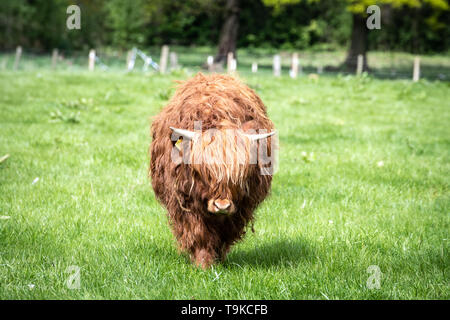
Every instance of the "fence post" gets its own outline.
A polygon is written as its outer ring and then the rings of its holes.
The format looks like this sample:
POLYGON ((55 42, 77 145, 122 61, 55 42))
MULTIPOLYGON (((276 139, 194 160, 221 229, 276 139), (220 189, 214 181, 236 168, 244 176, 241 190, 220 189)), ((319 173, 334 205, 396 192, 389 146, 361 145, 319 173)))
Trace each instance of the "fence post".
POLYGON ((207 58, 207 62, 208 70, 209 72, 213 71, 213 69, 214 57, 212 56, 208 56, 207 58))
POLYGON ((230 73, 233 71, 233 63, 234 57, 233 52, 229 52, 227 55, 227 72, 230 73))
POLYGON ((281 74, 281 60, 280 55, 275 55, 273 58, 273 72, 274 76, 279 77, 281 74))
POLYGON ((16 53, 15 60, 13 68, 15 70, 17 70, 19 65, 20 60, 22 53, 22 47, 20 46, 19 45, 16 49, 16 53))
POLYGON ((255 61, 254 63, 253 61, 251 69, 252 73, 257 73, 258 69, 258 65, 255 61))
POLYGON ((160 73, 163 74, 165 73, 167 68, 167 64, 169 52, 169 46, 167 45, 163 45, 162 47, 160 61, 160 73))
POLYGON ((419 81, 420 77, 420 58, 421 57, 417 56, 414 58, 413 75, 413 81, 415 82, 419 81))
POLYGON ((291 78, 297 78, 298 72, 299 61, 298 58, 298 53, 293 53, 292 56, 291 68, 290 73, 291 78))
POLYGON ((89 71, 93 71, 95 66, 95 58, 96 54, 94 49, 91 49, 89 53, 89 60, 88 69, 89 71))
POLYGON ((363 70, 363 61, 364 63, 363 59, 364 59, 362 54, 359 54, 357 57, 357 66, 356 73, 357 75, 361 75, 363 70))
POLYGON ((128 72, 130 64, 130 63, 132 56, 132 50, 129 50, 127 53, 126 64, 126 68, 128 72))
POLYGON ((56 49, 53 49, 52 56, 52 68, 54 69, 56 66, 58 58, 58 49, 54 48, 56 49))
POLYGON ((177 68, 178 67, 178 63, 177 54, 174 52, 170 52, 170 70, 173 70, 177 68))
POLYGON ((127 58, 127 72, 129 72, 133 70, 135 65, 136 57, 137 53, 137 49, 135 48, 131 49, 133 50, 128 51, 127 58))

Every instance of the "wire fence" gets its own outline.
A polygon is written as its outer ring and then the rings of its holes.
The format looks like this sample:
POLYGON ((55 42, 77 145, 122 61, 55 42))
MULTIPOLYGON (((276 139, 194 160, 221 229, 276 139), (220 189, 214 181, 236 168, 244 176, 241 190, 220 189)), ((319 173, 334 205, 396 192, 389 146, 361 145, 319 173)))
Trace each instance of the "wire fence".
MULTIPOLYGON (((95 54, 95 70, 103 72, 150 72, 171 71, 184 68, 195 71, 205 69, 208 65, 208 56, 210 62, 215 53, 212 48, 170 47, 165 51, 153 46, 152 48, 142 49, 133 48, 128 51, 123 51, 108 49, 96 49, 95 54), (163 71, 159 69, 161 61, 167 64, 163 71), (162 52, 167 56, 162 60, 162 52)), ((58 50, 52 54, 23 49, 18 57, 18 51, 0 52, 0 71, 11 70, 19 71, 47 69, 74 71, 83 71, 89 69, 89 51, 76 51, 58 50)), ((293 53, 258 50, 243 49, 238 50, 235 65, 237 72, 244 74, 254 73, 276 75, 274 62, 279 63, 279 73, 283 76, 292 76, 293 53)), ((370 76, 385 79, 413 79, 415 56, 407 53, 391 52, 368 52, 367 61, 370 76)), ((300 51, 295 53, 298 58, 298 76, 313 74, 337 75, 355 74, 358 70, 346 70, 341 67, 346 57, 346 51, 322 52, 300 51)), ((426 55, 420 56, 420 78, 431 80, 450 81, 450 57, 447 53, 443 55, 426 55)), ((224 69, 215 71, 227 71, 227 63, 225 62, 224 69)))

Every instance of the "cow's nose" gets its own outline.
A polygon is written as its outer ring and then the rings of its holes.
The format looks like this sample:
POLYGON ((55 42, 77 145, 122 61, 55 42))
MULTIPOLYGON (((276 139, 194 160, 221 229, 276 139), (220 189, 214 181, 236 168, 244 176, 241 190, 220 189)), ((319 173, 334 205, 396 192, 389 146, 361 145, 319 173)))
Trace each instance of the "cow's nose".
POLYGON ((225 199, 218 199, 214 201, 215 206, 220 210, 227 210, 230 206, 231 204, 229 200, 225 199))

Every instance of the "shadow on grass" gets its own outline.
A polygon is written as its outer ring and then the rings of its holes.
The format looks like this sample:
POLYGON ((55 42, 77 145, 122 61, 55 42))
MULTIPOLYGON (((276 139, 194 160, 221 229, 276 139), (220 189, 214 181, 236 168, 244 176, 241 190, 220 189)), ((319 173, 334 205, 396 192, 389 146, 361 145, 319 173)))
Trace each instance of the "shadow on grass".
POLYGON ((295 266, 300 263, 308 262, 312 262, 315 256, 315 251, 306 240, 299 238, 294 239, 281 239, 272 241, 268 241, 256 244, 255 246, 251 248, 239 249, 237 248, 230 253, 225 263, 225 267, 232 267, 236 265, 243 267, 247 266, 260 267, 264 268, 276 266, 295 266))

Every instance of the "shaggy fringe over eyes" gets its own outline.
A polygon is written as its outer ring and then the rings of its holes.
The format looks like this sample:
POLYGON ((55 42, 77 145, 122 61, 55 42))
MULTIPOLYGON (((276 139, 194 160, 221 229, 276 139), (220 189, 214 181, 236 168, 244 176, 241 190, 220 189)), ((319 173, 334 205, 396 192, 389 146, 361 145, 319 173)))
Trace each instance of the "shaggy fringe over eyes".
POLYGON ((238 130, 207 130, 197 141, 193 141, 192 150, 190 156, 190 162, 193 168, 209 181, 216 183, 224 182, 238 185, 242 188, 244 188, 250 162, 252 148, 250 140, 238 130))

